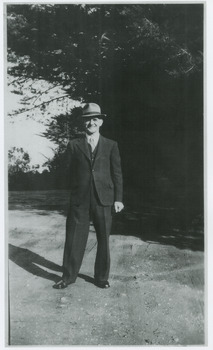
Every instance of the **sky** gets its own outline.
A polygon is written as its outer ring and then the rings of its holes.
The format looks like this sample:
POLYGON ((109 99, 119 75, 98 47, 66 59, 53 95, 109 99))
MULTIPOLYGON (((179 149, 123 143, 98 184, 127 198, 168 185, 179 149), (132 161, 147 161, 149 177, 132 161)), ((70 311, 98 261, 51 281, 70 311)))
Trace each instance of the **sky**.
POLYGON ((12 123, 7 119, 7 140, 6 138, 7 145, 7 149, 14 147, 22 148, 29 153, 31 160, 31 165, 39 164, 41 166, 48 158, 52 158, 53 154, 54 154, 53 150, 55 146, 52 142, 43 137, 39 136, 46 129, 44 125, 34 120, 28 119, 22 116, 23 117, 18 117, 14 123, 12 123))
POLYGON ((79 106, 79 102, 73 100, 67 97, 60 101, 56 100, 47 105, 45 112, 42 112, 40 108, 35 107, 43 102, 48 101, 56 97, 65 95, 65 93, 60 86, 54 86, 43 80, 32 82, 34 81, 29 81, 22 86, 10 84, 14 77, 9 77, 7 90, 6 91, 5 106, 7 117, 5 121, 5 145, 7 150, 13 147, 22 147, 24 151, 28 152, 31 160, 30 164, 31 166, 39 164, 41 169, 37 170, 41 172, 46 168, 41 166, 48 159, 53 157, 55 148, 58 146, 41 135, 46 129, 45 123, 51 120, 52 117, 60 114, 69 112, 74 106, 79 106), (29 111, 22 113, 17 113, 21 108, 24 108, 29 111), (33 85, 33 91, 37 90, 37 94, 31 92, 31 90, 33 85), (23 99, 28 99, 27 103, 23 104, 23 99))

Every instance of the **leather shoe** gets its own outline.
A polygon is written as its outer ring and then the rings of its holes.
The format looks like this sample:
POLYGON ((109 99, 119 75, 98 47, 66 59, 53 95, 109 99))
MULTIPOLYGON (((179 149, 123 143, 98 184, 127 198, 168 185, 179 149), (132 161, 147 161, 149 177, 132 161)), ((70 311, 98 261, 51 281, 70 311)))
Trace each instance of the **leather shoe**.
POLYGON ((54 287, 52 288, 57 289, 63 289, 68 287, 68 284, 63 280, 61 280, 52 286, 54 287))
POLYGON ((110 288, 110 285, 108 281, 95 281, 95 285, 98 287, 103 289, 110 288))

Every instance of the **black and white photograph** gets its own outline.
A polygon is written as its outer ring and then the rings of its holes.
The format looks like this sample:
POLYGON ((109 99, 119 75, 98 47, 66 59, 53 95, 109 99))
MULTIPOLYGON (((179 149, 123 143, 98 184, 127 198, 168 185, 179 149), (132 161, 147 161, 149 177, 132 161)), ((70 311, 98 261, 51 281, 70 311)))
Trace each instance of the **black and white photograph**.
POLYGON ((5 296, 5 346, 73 346, 136 346, 169 347, 207 346, 207 281, 206 277, 207 245, 205 203, 205 39, 206 2, 156 2, 152 1, 124 2, 8 2, 3 5, 4 27, 4 135, 5 161, 5 253, 5 296))

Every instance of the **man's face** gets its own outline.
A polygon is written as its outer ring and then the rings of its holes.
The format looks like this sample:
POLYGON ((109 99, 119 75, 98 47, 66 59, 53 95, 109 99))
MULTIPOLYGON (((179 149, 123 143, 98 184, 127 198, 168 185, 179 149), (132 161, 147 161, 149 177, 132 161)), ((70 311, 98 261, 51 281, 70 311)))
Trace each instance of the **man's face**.
POLYGON ((85 130, 87 134, 91 135, 99 131, 99 130, 103 123, 103 120, 96 117, 91 117, 93 118, 84 118, 84 124, 85 130))

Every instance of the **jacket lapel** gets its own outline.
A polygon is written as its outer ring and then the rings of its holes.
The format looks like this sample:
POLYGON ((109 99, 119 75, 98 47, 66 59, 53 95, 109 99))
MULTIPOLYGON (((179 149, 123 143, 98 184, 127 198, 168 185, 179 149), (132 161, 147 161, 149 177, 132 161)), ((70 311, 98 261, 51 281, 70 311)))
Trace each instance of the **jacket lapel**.
POLYGON ((99 141, 97 149, 96 157, 95 158, 95 163, 96 161, 100 156, 102 154, 103 154, 105 143, 104 138, 100 135, 99 141))
POLYGON ((86 138, 81 138, 83 139, 79 139, 79 141, 78 146, 85 155, 89 160, 90 162, 91 160, 89 150, 87 143, 86 138))

